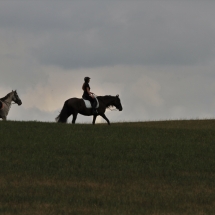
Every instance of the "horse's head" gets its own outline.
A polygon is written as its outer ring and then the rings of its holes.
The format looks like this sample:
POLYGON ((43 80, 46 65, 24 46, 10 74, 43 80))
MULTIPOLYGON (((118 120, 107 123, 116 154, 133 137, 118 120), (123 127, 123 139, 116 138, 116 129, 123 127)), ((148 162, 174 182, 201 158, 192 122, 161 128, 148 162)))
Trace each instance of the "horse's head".
POLYGON ((13 101, 19 105, 23 104, 22 103, 22 102, 18 95, 16 90, 11 92, 13 93, 13 94, 12 101, 13 101))
POLYGON ((120 95, 116 95, 115 99, 113 103, 114 106, 120 111, 122 111, 123 110, 119 96, 120 95))

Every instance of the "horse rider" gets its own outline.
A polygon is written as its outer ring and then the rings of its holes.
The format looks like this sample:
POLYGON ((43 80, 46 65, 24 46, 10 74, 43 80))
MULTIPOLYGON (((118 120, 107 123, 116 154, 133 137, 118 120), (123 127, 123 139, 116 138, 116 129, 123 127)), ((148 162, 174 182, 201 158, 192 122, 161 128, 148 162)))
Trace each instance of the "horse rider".
POLYGON ((93 93, 91 92, 90 91, 90 87, 89 85, 90 79, 89 77, 85 77, 84 80, 85 81, 82 87, 83 91, 84 91, 82 97, 83 99, 88 100, 90 101, 92 106, 93 114, 97 114, 97 112, 96 108, 97 102, 93 93))

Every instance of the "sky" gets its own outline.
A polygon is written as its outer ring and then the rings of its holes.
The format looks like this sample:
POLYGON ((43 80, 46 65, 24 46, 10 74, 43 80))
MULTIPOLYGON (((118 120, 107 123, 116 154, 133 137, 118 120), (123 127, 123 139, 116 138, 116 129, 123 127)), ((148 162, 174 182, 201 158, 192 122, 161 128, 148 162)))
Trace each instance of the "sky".
MULTIPOLYGON (((13 90, 17 91, 23 103, 22 106, 12 105, 7 120, 28 121, 37 121, 54 122, 66 100, 73 97, 81 98, 83 80, 86 75, 91 78, 91 91, 98 95, 115 95, 119 94, 123 108, 121 112, 107 110, 106 114, 111 122, 149 121, 160 120, 197 119, 215 119, 215 15, 214 11, 215 1, 207 0, 192 0, 186 1, 176 0, 108 1, 88 0, 74 1, 58 0, 32 1, 22 0, 0 0, 0 98, 13 90)), ((78 115, 76 123, 88 123, 92 122, 92 117, 78 115)), ((103 119, 98 117, 97 122, 104 123, 103 119)), ((69 123, 73 119, 69 118, 69 123)))

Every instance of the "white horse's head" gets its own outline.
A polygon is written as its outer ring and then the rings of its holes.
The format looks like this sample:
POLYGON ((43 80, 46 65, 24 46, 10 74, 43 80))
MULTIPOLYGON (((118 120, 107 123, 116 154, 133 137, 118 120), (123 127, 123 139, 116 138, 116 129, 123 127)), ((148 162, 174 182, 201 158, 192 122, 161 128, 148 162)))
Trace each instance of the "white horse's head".
POLYGON ((12 96, 12 101, 13 101, 19 105, 23 104, 22 103, 22 102, 18 95, 16 90, 11 92, 12 96))

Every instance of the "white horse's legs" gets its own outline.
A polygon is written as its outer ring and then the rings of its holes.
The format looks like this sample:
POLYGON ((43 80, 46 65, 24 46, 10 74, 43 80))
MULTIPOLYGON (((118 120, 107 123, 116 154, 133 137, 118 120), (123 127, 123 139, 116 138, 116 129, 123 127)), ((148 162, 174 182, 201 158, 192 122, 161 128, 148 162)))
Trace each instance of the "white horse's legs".
POLYGON ((4 121, 8 121, 7 120, 6 116, 2 116, 2 120, 4 121))

